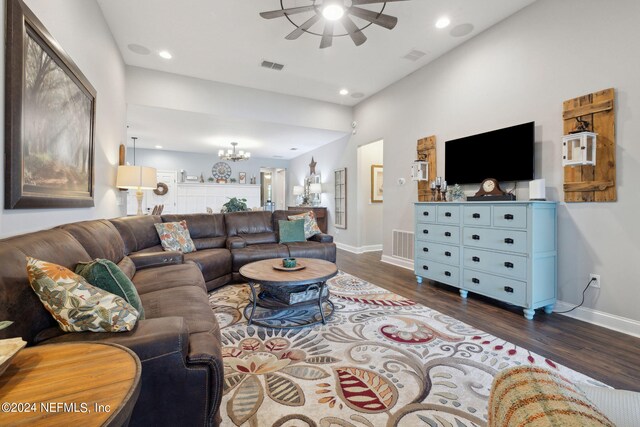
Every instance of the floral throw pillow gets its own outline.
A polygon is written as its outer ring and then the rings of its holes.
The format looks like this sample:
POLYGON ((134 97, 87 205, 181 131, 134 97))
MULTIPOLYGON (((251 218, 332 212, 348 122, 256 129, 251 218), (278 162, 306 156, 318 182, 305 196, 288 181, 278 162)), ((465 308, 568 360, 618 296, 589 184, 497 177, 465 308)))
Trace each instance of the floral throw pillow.
POLYGON ((179 251, 185 253, 195 252, 196 248, 194 243, 190 236, 186 221, 185 219, 181 221, 177 222, 158 223, 154 224, 161 241, 164 250, 169 251, 179 251))
POLYGON ((308 239, 314 235, 322 233, 318 225, 313 211, 309 211, 304 213, 295 215, 288 216, 288 220, 292 221, 304 219, 304 227, 305 239, 308 239))
POLYGON ((132 330, 138 319, 139 312, 122 298, 87 283, 84 278, 59 265, 27 257, 27 271, 30 284, 45 307, 57 321, 61 329, 67 332, 81 332, 85 331, 100 332, 120 332, 132 330))

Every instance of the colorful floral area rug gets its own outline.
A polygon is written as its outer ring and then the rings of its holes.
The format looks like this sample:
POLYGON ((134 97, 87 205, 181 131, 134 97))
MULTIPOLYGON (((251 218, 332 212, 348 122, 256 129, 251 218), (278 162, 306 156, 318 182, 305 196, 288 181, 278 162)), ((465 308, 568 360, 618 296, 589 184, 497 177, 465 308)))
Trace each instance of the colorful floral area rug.
MULTIPOLYGON (((488 396, 493 377, 499 371, 512 366, 534 364, 559 372, 572 381, 603 385, 595 380, 429 308, 345 273, 340 273, 328 282, 335 311, 326 324, 288 330, 248 326, 242 311, 249 301, 250 291, 248 285, 232 285, 210 293, 210 303, 221 325, 225 374, 221 413, 224 426, 348 426, 352 427, 393 426, 468 427, 486 425, 488 396)), ((286 312, 293 320, 305 313, 286 312)))

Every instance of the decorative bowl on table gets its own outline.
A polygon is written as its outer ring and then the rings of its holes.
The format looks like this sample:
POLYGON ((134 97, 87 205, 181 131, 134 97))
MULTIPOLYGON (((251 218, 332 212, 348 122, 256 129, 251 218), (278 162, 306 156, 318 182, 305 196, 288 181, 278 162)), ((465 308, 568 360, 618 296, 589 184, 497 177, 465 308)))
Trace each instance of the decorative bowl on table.
POLYGON ((16 337, 18 338, 13 338, 0 340, 0 374, 1 376, 9 366, 12 360, 19 351, 26 346, 27 343, 20 337, 16 337))

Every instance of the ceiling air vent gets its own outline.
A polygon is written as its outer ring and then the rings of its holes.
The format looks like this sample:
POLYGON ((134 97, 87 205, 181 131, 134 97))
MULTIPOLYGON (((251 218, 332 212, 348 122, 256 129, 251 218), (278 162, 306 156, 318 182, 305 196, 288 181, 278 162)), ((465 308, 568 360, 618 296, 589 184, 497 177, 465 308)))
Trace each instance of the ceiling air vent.
POLYGON ((426 53, 421 51, 417 50, 414 49, 404 56, 402 57, 404 58, 412 61, 416 61, 426 55, 426 53))
POLYGON ((277 63, 269 61, 263 60, 261 64, 262 67, 275 70, 277 71, 281 71, 284 67, 284 65, 282 64, 277 63))

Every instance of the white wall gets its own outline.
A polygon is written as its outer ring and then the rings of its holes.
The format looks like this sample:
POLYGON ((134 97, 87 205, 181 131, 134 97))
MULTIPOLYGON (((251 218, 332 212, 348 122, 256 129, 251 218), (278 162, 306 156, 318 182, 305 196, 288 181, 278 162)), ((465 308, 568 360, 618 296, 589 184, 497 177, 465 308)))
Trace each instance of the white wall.
POLYGON ((640 121, 636 118, 640 107, 640 55, 635 54, 640 33, 637 19, 640 15, 640 3, 635 0, 606 1, 602 0, 540 0, 434 62, 356 106, 355 118, 359 124, 359 131, 350 144, 360 144, 380 138, 384 138, 385 180, 384 224, 384 253, 390 254, 392 228, 411 230, 413 222, 412 204, 416 199, 415 185, 398 186, 397 178, 409 178, 409 164, 415 158, 416 140, 429 135, 437 135, 438 169, 441 176, 444 165, 444 141, 458 137, 533 120, 536 124, 537 176, 545 178, 555 200, 562 199, 563 172, 561 167, 562 101, 609 87, 616 87, 617 101, 616 110, 618 203, 559 204, 559 299, 577 304, 591 272, 602 274, 602 290, 588 291, 586 307, 640 321, 640 295, 637 278, 640 274, 640 228, 637 223, 640 201, 637 184, 640 180, 640 121))
POLYGON ((287 193, 290 207, 295 205, 295 197, 292 193, 294 185, 303 185, 305 177, 309 175, 312 156, 317 163, 316 172, 321 174, 321 180, 323 191, 321 198, 321 206, 328 207, 328 234, 333 235, 336 242, 351 246, 357 245, 357 227, 358 221, 356 213, 356 200, 350 194, 347 203, 347 229, 335 229, 334 224, 335 203, 334 198, 334 170, 353 164, 353 167, 348 167, 347 174, 347 188, 355 188, 357 184, 357 175, 355 149, 351 155, 349 148, 349 136, 340 139, 310 152, 290 160, 289 169, 289 183, 287 193))
MULTIPOLYGON (((217 154, 207 154, 164 150, 142 149, 136 149, 136 164, 141 165, 154 167, 158 169, 179 171, 182 169, 186 170, 188 175, 195 175, 199 176, 203 173, 205 181, 212 176, 211 171, 213 165, 219 161, 217 154)), ((257 184, 260 184, 260 168, 288 168, 289 164, 289 160, 279 159, 257 158, 250 158, 249 160, 238 162, 226 162, 231 168, 232 172, 231 177, 237 180, 239 172, 247 172, 247 185, 250 181, 250 178, 255 175, 257 184)), ((133 160, 133 151, 130 147, 127 151, 127 162, 132 164, 133 160)))
POLYGON ((358 247, 362 248, 379 250, 383 243, 383 203, 371 203, 371 165, 384 165, 383 154, 384 143, 382 139, 359 147, 357 151, 358 163, 358 191, 357 195, 358 217, 359 239, 358 247))
MULTIPOLYGON (((120 208, 117 204, 115 185, 116 166, 118 159, 118 147, 125 139, 125 122, 126 118, 125 97, 125 71, 124 64, 114 40, 96 2, 83 0, 26 0, 27 4, 74 61, 97 90, 95 152, 95 208, 59 209, 1 210, 0 215, 0 236, 7 236, 50 227, 64 223, 95 218, 113 217, 120 215, 120 208)), ((0 10, 0 31, 4 36, 5 30, 6 1, 0 10)), ((4 81, 4 63, 5 51, 3 43, 0 49, 0 80, 4 81)), ((0 167, 0 176, 4 177, 4 161, 0 167)), ((4 134, 4 126, 0 126, 0 132, 4 134)), ((0 191, 4 191, 4 180, 0 191)))

